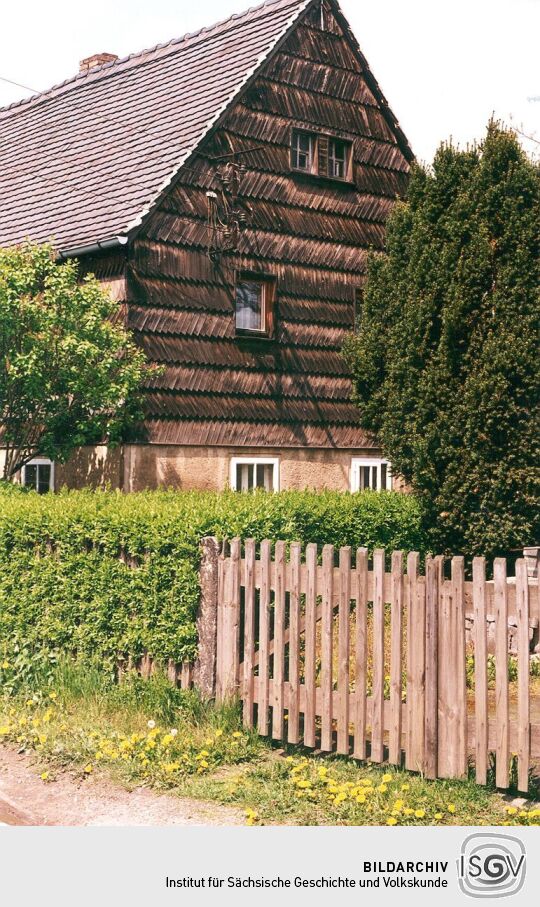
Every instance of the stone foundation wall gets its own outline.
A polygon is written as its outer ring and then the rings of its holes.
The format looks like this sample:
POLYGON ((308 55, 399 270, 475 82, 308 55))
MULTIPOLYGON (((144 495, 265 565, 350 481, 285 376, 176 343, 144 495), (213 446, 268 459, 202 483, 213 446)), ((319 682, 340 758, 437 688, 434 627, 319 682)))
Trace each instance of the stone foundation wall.
MULTIPOLYGON (((517 656, 517 622, 515 618, 509 618, 508 623, 508 651, 510 655, 517 656)), ((487 645, 489 654, 495 654, 495 618, 491 615, 487 615, 487 645)), ((530 652, 540 656, 540 645, 538 621, 535 621, 536 626, 529 626, 530 652)), ((466 625, 466 641, 467 645, 474 643, 474 618, 467 616, 465 621, 466 625)))

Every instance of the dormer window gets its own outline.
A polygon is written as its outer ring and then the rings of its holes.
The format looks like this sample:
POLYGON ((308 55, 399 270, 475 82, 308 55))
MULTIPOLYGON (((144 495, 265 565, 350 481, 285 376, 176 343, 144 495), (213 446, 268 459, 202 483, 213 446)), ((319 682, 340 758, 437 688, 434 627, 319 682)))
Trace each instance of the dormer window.
POLYGON ((352 142, 331 136, 297 130, 293 130, 291 137, 291 168, 296 171, 303 172, 315 176, 323 177, 334 180, 349 181, 352 175, 352 142))

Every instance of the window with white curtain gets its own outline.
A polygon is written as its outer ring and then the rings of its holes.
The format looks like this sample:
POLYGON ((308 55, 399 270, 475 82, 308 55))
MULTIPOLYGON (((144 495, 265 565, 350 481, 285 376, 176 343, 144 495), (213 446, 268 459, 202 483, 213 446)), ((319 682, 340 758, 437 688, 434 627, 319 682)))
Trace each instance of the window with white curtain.
POLYGON ((240 491, 252 491, 259 488, 270 492, 279 491, 279 458, 264 458, 232 457, 230 468, 230 485, 233 490, 240 491))
POLYGON ((351 491, 356 492, 366 490, 382 491, 387 490, 392 490, 392 483, 391 464, 386 459, 370 458, 352 458, 351 465, 351 491))

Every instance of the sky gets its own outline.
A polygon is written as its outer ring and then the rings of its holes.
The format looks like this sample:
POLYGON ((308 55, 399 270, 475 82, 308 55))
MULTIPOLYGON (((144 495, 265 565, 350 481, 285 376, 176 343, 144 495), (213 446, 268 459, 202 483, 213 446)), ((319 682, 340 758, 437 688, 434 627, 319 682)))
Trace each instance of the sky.
MULTIPOLYGON (((492 114, 540 139, 540 0, 358 0, 341 0, 341 7, 349 21, 374 74, 419 159, 430 162, 439 143, 450 138, 461 145, 481 138, 492 114)), ((257 0, 194 0, 188 3, 175 0, 98 0, 82 3, 71 0, 26 0, 25 4, 0 0, 2 28, 0 35, 0 107, 18 100, 31 92, 2 80, 8 79, 41 91, 77 73, 79 59, 103 51, 123 56, 195 30, 256 4, 257 0)), ((526 142, 528 150, 538 156, 540 144, 526 142)))

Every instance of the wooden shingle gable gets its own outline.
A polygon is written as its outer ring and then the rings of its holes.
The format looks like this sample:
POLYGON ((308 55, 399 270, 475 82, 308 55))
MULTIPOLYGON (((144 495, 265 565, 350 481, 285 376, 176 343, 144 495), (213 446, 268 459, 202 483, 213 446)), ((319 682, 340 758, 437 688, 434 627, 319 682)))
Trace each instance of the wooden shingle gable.
POLYGON ((349 39, 333 1, 320 4, 311 2, 195 151, 136 234, 130 254, 132 300, 128 320, 149 356, 164 365, 167 378, 148 387, 146 437, 150 442, 212 445, 363 448, 375 445, 359 428, 357 411, 350 401, 350 384, 341 348, 354 323, 354 297, 363 281, 368 251, 384 249, 384 226, 395 199, 406 191, 410 157, 373 79, 366 79, 366 66, 349 39), (347 140, 351 150, 350 178, 340 183, 317 175, 294 172, 291 167, 291 134, 295 130, 347 140), (272 333, 263 339, 238 335, 235 325, 235 285, 244 273, 265 275, 275 281, 275 318, 272 333), (232 161, 238 194, 225 204, 227 170, 232 161), (220 214, 212 228, 213 222, 212 203, 220 214))

